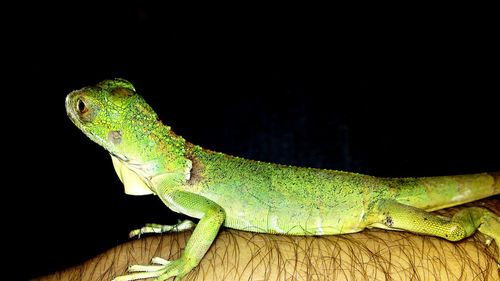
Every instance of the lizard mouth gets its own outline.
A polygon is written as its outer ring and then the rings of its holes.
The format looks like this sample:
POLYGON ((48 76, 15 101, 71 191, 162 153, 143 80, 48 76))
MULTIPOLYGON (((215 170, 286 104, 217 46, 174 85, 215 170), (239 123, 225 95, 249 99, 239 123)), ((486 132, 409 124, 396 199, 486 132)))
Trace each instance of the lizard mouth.
POLYGON ((106 142, 97 135, 87 128, 86 124, 91 122, 95 116, 94 110, 90 110, 85 103, 85 100, 82 96, 81 91, 75 91, 70 93, 66 96, 65 103, 66 111, 69 118, 81 131, 91 139, 101 145, 105 147, 106 142))
POLYGON ((78 91, 74 91, 67 95, 65 103, 67 114, 74 123, 81 128, 80 126, 84 125, 93 121, 96 116, 98 109, 94 106, 93 106, 87 101, 85 96, 85 92, 81 90, 76 90, 78 91))
POLYGON ((121 155, 113 152, 109 152, 111 156, 117 157, 116 158, 124 163, 126 163, 130 162, 130 158, 129 160, 125 155, 121 155))
POLYGON ((73 92, 66 96, 65 103, 66 112, 71 121, 80 128, 81 124, 80 120, 75 111, 75 93, 73 92))

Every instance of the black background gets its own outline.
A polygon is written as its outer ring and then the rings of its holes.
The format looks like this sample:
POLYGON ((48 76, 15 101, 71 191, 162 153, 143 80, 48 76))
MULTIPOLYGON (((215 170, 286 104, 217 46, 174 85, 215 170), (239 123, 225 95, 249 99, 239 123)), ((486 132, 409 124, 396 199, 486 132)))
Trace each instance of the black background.
POLYGON ((72 4, 71 7, 45 6, 5 10, 6 19, 5 61, 10 62, 3 95, 8 98, 4 108, 4 139, 8 139, 7 154, 15 154, 8 161, 7 177, 14 184, 5 182, 4 243, 16 246, 11 261, 23 269, 15 274, 22 279, 48 273, 83 261, 127 239, 127 232, 148 222, 171 223, 178 217, 153 196, 137 197, 126 196, 105 151, 85 137, 66 117, 63 98, 71 91, 109 78, 120 77, 130 80, 166 123, 189 141, 210 149, 254 159, 296 165, 345 170, 381 176, 432 176, 500 170, 498 139, 499 125, 497 35, 489 15, 466 8, 460 10, 403 8, 394 13, 382 7, 329 8, 319 7, 309 11, 300 7, 181 7, 148 5, 89 6, 72 4))

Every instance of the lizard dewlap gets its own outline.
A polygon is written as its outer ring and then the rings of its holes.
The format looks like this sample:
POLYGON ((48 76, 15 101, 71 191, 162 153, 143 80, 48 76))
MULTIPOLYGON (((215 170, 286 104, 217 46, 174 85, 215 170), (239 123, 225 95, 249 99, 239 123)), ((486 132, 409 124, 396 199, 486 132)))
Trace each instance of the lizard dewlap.
MULTIPOLYGON (((69 118, 83 133, 110 153, 116 173, 124 185, 126 194, 137 195, 155 194, 172 210, 201 220, 196 226, 191 221, 184 221, 175 226, 149 225, 141 229, 133 231, 132 235, 170 231, 179 231, 196 227, 180 259, 170 261, 154 257, 152 265, 145 266, 137 265, 129 267, 130 274, 118 277, 114 280, 133 280, 154 277, 161 281, 174 276, 179 280, 197 266, 216 237, 221 226, 252 232, 293 235, 330 235, 351 233, 374 227, 397 230, 403 230, 440 237, 453 241, 460 240, 471 235, 477 230, 488 236, 490 240, 500 241, 500 217, 485 208, 473 207, 463 209, 451 218, 444 218, 428 212, 500 194, 500 173, 485 173, 454 176, 411 178, 380 178, 349 172, 286 166, 249 160, 207 150, 186 141, 161 122, 155 112, 137 92, 131 83, 122 79, 105 80, 96 85, 71 92, 66 99, 66 108, 69 118)), ((499 252, 496 259, 500 264, 499 252)))

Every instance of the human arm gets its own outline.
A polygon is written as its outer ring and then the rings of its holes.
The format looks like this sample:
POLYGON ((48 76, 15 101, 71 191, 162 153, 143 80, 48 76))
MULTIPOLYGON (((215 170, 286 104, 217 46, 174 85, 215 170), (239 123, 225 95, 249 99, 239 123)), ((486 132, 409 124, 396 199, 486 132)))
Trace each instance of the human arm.
MULTIPOLYGON (((481 233, 457 243, 452 243, 440 238, 418 235, 410 233, 379 230, 371 230, 348 235, 313 237, 270 235, 231 230, 223 230, 219 235, 199 265, 185 277, 189 280, 284 280, 293 276, 307 278, 314 280, 374 280, 388 278, 403 280, 418 277, 423 280, 435 279, 440 280, 456 280, 460 277, 464 279, 495 280, 499 278, 499 273, 493 258, 495 254, 494 247, 484 245, 484 237, 481 233)), ((161 235, 149 235, 118 246, 80 265, 36 280, 107 280, 124 273, 129 264, 147 264, 153 256, 163 255, 167 259, 179 258, 192 232, 180 232, 161 235)), ((485 207, 496 213, 500 213, 500 197, 496 196, 491 198, 475 202, 467 205, 485 207)), ((450 216, 462 207, 440 210, 438 214, 450 216)))

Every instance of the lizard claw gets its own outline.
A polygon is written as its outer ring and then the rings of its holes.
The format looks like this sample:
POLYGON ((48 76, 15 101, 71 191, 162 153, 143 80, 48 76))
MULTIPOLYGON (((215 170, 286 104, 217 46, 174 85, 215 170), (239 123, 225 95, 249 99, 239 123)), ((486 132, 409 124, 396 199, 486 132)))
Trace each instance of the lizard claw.
POLYGON ((493 240, 489 238, 487 239, 486 239, 485 243, 488 247, 490 245, 493 240))
POLYGON ((151 261, 152 265, 132 265, 128 267, 128 272, 149 272, 156 271, 160 270, 172 262, 159 257, 154 257, 151 261))
POLYGON ((164 259, 160 257, 154 257, 153 259, 152 257, 151 263, 161 265, 166 265, 170 263, 171 263, 171 261, 164 259))
POLYGON ((171 261, 158 257, 154 257, 151 261, 152 265, 130 265, 127 271, 131 274, 116 277, 113 281, 127 281, 140 279, 153 278, 157 278, 154 280, 158 280, 162 281, 174 276, 178 276, 176 277, 179 278, 183 276, 188 272, 183 272, 182 269, 185 268, 185 261, 183 258, 171 261))

